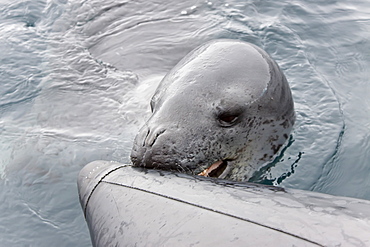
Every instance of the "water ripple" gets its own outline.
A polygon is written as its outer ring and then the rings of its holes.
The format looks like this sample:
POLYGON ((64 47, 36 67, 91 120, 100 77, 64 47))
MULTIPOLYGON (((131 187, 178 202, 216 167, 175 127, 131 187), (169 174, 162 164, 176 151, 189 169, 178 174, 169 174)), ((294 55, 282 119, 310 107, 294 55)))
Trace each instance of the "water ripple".
POLYGON ((2 82, 0 104, 0 133, 2 137, 0 161, 0 192, 1 230, 0 237, 7 246, 27 246, 31 241, 38 246, 90 246, 90 240, 76 194, 76 175, 83 165, 91 161, 101 159, 128 162, 133 138, 148 115, 150 96, 163 75, 194 47, 214 38, 232 38, 252 42, 267 50, 285 72, 292 89, 297 115, 297 121, 290 142, 274 161, 259 172, 256 180, 288 187, 310 189, 333 194, 370 198, 370 172, 368 162, 370 158, 370 92, 368 68, 370 59, 368 42, 370 30, 369 21, 370 6, 364 1, 326 1, 319 4, 305 1, 248 1, 232 0, 172 2, 154 1, 76 1, 26 1, 17 0, 0 3, 1 50, 0 77, 2 82))

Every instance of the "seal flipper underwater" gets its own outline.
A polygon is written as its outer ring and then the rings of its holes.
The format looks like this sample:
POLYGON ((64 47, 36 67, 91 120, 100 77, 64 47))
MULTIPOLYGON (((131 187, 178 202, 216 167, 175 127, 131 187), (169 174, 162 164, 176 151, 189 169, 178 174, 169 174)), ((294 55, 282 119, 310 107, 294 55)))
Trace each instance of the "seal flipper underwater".
POLYGON ((247 181, 259 168, 273 157, 287 140, 295 120, 294 107, 292 96, 287 80, 278 66, 265 51, 252 44, 236 40, 214 40, 197 48, 180 61, 163 79, 157 89, 151 101, 152 115, 144 125, 135 139, 131 157, 134 166, 180 171, 190 174, 201 174, 210 175, 207 171, 211 166, 214 171, 211 175, 221 178, 240 181, 247 181))

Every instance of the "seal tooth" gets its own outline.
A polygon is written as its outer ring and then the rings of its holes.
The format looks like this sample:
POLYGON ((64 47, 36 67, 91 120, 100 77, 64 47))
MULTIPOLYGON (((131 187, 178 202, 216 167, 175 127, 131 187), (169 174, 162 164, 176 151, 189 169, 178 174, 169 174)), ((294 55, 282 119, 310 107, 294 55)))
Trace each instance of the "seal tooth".
POLYGON ((208 177, 219 177, 223 173, 227 166, 227 161, 225 160, 219 160, 211 165, 200 173, 197 175, 208 177))

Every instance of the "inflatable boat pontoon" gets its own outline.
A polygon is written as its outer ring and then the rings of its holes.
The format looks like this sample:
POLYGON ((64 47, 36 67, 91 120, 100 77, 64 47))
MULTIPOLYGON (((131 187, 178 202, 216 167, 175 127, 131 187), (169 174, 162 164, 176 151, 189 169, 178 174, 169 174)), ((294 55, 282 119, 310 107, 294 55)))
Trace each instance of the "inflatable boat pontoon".
POLYGON ((370 246, 370 201, 334 196, 325 194, 246 183, 238 183, 222 180, 217 180, 176 173, 138 168, 123 164, 105 161, 95 161, 83 168, 79 174, 78 185, 80 200, 90 232, 93 245, 98 247, 119 246, 370 246))

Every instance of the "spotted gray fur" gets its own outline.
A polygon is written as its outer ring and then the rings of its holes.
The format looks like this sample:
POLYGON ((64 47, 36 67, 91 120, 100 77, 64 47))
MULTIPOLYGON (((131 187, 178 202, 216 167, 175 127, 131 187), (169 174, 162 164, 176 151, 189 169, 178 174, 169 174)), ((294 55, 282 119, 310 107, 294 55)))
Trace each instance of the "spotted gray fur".
POLYGON ((220 177, 240 181, 248 180, 262 165, 273 158, 280 148, 287 140, 295 120, 294 108, 291 92, 286 79, 276 63, 261 49, 249 43, 233 40, 216 40, 207 43, 197 48, 179 62, 162 80, 151 101, 152 115, 141 129, 135 139, 131 155, 132 162, 136 166, 169 170, 175 170, 192 174, 197 174, 216 161, 223 160, 227 161, 227 167, 220 177))

